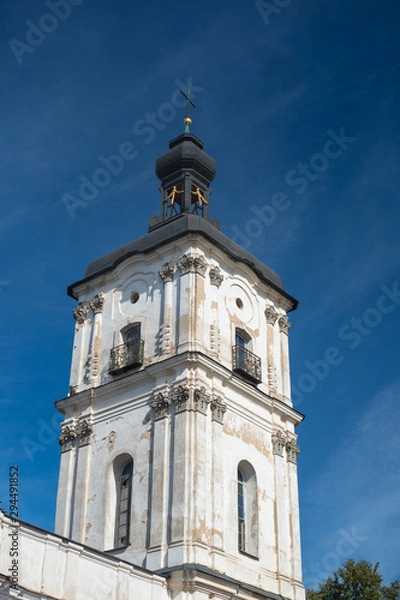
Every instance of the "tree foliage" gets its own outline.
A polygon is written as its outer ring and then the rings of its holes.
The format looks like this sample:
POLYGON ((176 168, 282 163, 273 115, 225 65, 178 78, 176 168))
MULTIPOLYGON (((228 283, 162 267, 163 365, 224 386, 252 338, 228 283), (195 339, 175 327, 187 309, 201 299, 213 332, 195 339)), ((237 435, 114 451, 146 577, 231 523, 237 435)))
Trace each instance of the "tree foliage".
POLYGON ((307 595, 307 600, 400 600, 400 583, 397 579, 388 586, 383 586, 383 579, 379 571, 379 562, 374 566, 368 561, 362 560, 356 563, 353 559, 348 559, 336 572, 320 585, 318 590, 308 590, 307 595))

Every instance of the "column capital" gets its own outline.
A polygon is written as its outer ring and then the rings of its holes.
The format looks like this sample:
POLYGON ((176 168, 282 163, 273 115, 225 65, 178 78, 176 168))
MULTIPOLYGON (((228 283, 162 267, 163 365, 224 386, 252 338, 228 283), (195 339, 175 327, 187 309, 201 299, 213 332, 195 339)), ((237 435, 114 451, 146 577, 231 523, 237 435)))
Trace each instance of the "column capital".
POLYGON ((84 446, 90 443, 90 437, 93 430, 92 426, 86 419, 82 419, 78 424, 76 428, 76 435, 79 441, 79 446, 84 446))
POLYGON ((76 307, 72 312, 74 318, 78 324, 83 324, 87 316, 89 310, 89 306, 87 302, 78 302, 77 306, 76 307))
POLYGON ((202 255, 197 256, 192 254, 184 254, 178 261, 177 265, 180 272, 182 276, 188 273, 196 273, 202 275, 204 278, 207 267, 207 263, 205 259, 202 255))
POLYGON ((204 387, 199 389, 195 389, 193 393, 193 404, 194 410, 206 415, 207 411, 208 404, 210 403, 210 399, 204 387))
POLYGON ((287 460, 292 463, 297 464, 297 455, 300 451, 300 447, 296 445, 294 441, 288 441, 286 444, 287 460))
POLYGON ((212 420, 222 425, 223 423, 224 415, 227 410, 227 405, 223 402, 221 397, 217 396, 212 398, 210 405, 212 416, 212 420))
POLYGON ((283 450, 285 446, 286 442, 286 438, 282 431, 278 430, 277 430, 273 432, 271 439, 272 443, 273 453, 274 455, 283 456, 283 450))
POLYGON ((168 408, 171 402, 168 393, 164 392, 165 393, 158 393, 155 398, 151 405, 154 411, 155 420, 158 420, 167 417, 168 412, 168 408))
POLYGON ((100 294, 96 295, 90 302, 89 304, 94 314, 100 313, 102 312, 105 300, 104 296, 101 292, 100 294))
POLYGON ((59 437, 59 443, 61 446, 61 451, 63 452, 71 450, 73 446, 73 443, 77 435, 75 428, 72 426, 66 426, 62 428, 61 433, 59 437))
POLYGON ((218 266, 214 266, 210 268, 209 275, 211 285, 213 285, 219 288, 224 278, 220 269, 218 266))
POLYGON ((279 315, 278 313, 273 306, 269 305, 270 306, 267 306, 264 312, 266 319, 268 324, 274 325, 279 315))
POLYGON ((179 385, 173 393, 172 396, 172 401, 174 404, 175 412, 178 413, 185 411, 189 408, 190 400, 190 390, 185 386, 179 385))
POLYGON ((290 329, 292 325, 289 321, 286 315, 280 316, 278 321, 280 332, 284 333, 284 334, 288 335, 290 329))
POLYGON ((164 284, 169 283, 167 282, 172 282, 176 267, 174 263, 168 263, 168 262, 164 264, 159 272, 159 276, 160 276, 164 284))

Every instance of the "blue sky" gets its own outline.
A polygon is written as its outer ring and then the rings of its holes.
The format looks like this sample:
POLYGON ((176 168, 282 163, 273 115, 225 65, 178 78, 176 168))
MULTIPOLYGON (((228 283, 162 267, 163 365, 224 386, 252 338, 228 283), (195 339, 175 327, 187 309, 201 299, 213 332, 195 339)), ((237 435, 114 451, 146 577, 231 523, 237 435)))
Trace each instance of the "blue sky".
POLYGON ((8 466, 17 463, 21 469, 20 518, 52 530, 59 459, 54 401, 67 394, 73 327, 73 301, 64 294, 67 285, 81 278, 89 261, 147 232, 147 217, 158 212, 158 182, 154 174, 154 160, 182 130, 183 110, 175 108, 177 87, 191 85, 197 106, 192 129, 219 164, 211 199, 211 214, 222 222, 222 230, 282 275, 287 290, 301 301, 291 320, 291 363, 296 406, 307 415, 299 430, 299 480, 305 584, 315 585, 349 556, 380 562, 386 581, 399 576, 400 478, 398 466, 400 410, 399 339, 400 314, 399 157, 400 6, 394 1, 275 0, 268 4, 251 1, 184 3, 72 0, 57 17, 44 1, 1 1, 1 93, 0 174, 1 178, 0 257, 1 354, 0 401, 2 432, 0 444, 0 498, 6 507, 8 466), (101 159, 119 151, 122 145, 131 150, 120 171, 82 201, 78 186, 102 166, 101 159), (156 113, 155 125, 143 123, 156 113))

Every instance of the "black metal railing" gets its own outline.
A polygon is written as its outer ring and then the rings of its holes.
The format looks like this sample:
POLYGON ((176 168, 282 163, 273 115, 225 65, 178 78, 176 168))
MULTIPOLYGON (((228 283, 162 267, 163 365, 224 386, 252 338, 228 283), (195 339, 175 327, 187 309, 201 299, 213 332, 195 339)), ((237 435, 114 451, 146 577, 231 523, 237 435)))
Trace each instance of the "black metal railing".
POLYGON ((144 347, 144 342, 141 338, 137 340, 129 341, 112 349, 110 355, 109 372, 112 373, 143 365, 144 347))
POLYGON ((243 346, 235 345, 232 349, 233 370, 248 378, 254 382, 260 383, 262 379, 261 359, 243 346))

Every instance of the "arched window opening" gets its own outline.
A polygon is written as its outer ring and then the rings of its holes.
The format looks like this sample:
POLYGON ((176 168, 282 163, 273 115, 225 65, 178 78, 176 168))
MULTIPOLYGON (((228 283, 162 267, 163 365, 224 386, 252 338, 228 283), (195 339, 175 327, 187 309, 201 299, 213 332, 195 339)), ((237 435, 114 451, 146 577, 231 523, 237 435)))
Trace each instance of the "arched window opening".
POLYGON ((198 187, 192 184, 191 189, 191 213, 196 215, 203 216, 203 211, 204 205, 209 203, 205 197, 204 198, 203 191, 198 187))
POLYGON ((132 492, 133 462, 131 459, 122 469, 118 482, 117 506, 116 523, 116 533, 115 546, 118 547, 129 545, 130 523, 131 502, 132 492))
POLYGON ((184 192, 183 185, 179 184, 174 186, 167 190, 167 196, 163 199, 166 206, 166 218, 170 218, 176 216, 182 212, 183 198, 184 192))
POLYGON ((124 331, 123 336, 124 340, 126 343, 130 342, 134 342, 140 340, 141 334, 141 324, 139 323, 135 323, 126 330, 124 331))
POLYGON ((256 474, 252 466, 246 461, 241 461, 238 467, 237 474, 237 503, 238 525, 238 550, 253 556, 257 556, 258 552, 258 509, 257 486, 256 474))
POLYGON ((245 551, 245 504, 245 483, 244 476, 241 470, 238 468, 238 546, 240 551, 245 551))

